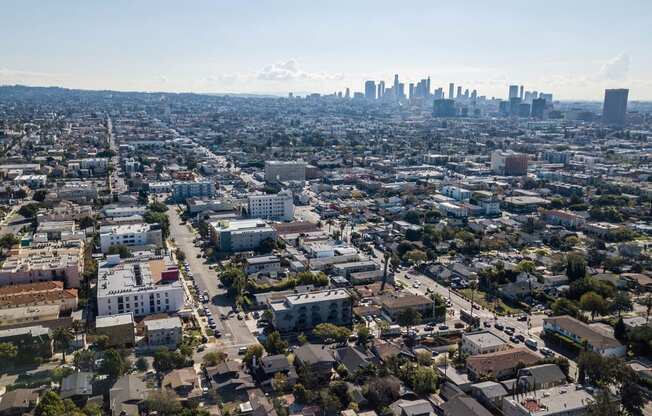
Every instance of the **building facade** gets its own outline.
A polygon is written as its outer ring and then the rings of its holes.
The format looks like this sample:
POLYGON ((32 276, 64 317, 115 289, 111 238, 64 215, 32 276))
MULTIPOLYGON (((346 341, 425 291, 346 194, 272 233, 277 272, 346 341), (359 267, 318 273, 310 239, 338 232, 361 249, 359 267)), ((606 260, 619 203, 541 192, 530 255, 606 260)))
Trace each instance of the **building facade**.
POLYGON ((352 320, 352 300, 350 295, 345 289, 337 289, 333 290, 325 290, 287 296, 281 300, 270 300, 270 307, 272 312, 274 329, 285 332, 310 329, 321 323, 330 323, 338 325, 350 325, 352 320))
POLYGON ((293 219, 294 215, 294 205, 292 193, 288 190, 283 190, 277 194, 267 195, 268 194, 256 195, 252 195, 248 196, 248 208, 249 216, 253 218, 260 218, 277 221, 289 221, 293 219))

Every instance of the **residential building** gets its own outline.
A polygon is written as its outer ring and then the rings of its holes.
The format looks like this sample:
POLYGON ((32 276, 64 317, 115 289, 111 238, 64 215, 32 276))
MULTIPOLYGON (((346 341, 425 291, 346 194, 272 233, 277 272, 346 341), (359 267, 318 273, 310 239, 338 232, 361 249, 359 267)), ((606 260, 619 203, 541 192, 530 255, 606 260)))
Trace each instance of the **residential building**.
POLYGON ((0 330, 0 343, 9 343, 15 345, 20 353, 32 352, 34 356, 40 356, 46 358, 52 357, 53 351, 53 342, 49 329, 41 325, 37 326, 22 327, 0 330))
POLYGON ((544 333, 561 336, 583 348, 585 344, 589 350, 606 357, 621 357, 625 355, 627 348, 614 338, 594 329, 589 325, 582 322, 568 315, 563 315, 544 319, 544 333))
POLYGON ((439 189, 441 193, 446 196, 454 199, 458 201, 468 201, 471 197, 471 191, 456 186, 446 185, 439 189))
POLYGON ((567 378, 557 364, 542 364, 520 369, 517 374, 517 388, 519 392, 525 392, 535 390, 546 389, 567 383, 567 378))
POLYGON ((39 390, 35 389, 18 388, 7 391, 0 397, 0 416, 22 416, 28 414, 30 414, 40 401, 39 390))
POLYGON ((276 230, 273 228, 262 219, 249 219, 245 220, 227 220, 209 223, 209 230, 213 241, 218 249, 225 252, 231 252, 253 250, 259 247, 262 241, 269 239, 276 240, 277 236, 276 230))
POLYGON ((109 392, 109 405, 111 416, 137 416, 141 415, 144 409, 144 403, 150 392, 150 390, 145 382, 135 374, 127 374, 117 380, 109 392))
POLYGON ((493 414, 472 397, 465 394, 458 394, 448 400, 448 401, 441 405, 443 416, 490 416, 493 414))
POLYGON ((296 348, 294 352, 296 364, 308 367, 311 373, 320 376, 329 376, 331 373, 336 362, 330 350, 326 345, 307 343, 297 348, 296 348))
POLYGON ((100 227, 100 248, 103 253, 108 253, 110 248, 114 246, 121 245, 135 247, 151 245, 158 247, 162 246, 162 231, 159 224, 152 224, 139 223, 135 224, 107 225, 100 227))
POLYGON ((419 312, 423 321, 439 320, 443 318, 436 312, 436 305, 434 301, 425 296, 415 294, 396 292, 398 293, 385 294, 378 299, 383 311, 392 321, 396 321, 399 315, 408 309, 412 309, 419 312))
POLYGON ((77 309, 78 301, 77 289, 71 288, 65 289, 62 281, 47 281, 41 282, 13 285, 0 287, 0 310, 21 307, 32 307, 46 305, 56 305, 61 312, 73 311, 77 309))
POLYGON ((11 251, 9 256, 0 267, 0 286, 13 285, 58 280, 62 280, 67 288, 79 288, 82 274, 84 269, 83 248, 83 240, 75 240, 73 241, 40 243, 25 247, 20 247, 11 251))
POLYGON ((215 186, 213 182, 209 180, 196 180, 194 181, 177 181, 172 183, 172 199, 177 202, 184 202, 189 198, 210 198, 214 196, 215 192, 215 186))
POLYGON ((156 256, 140 258, 132 258, 121 260, 118 255, 111 255, 105 260, 98 263, 97 301, 98 315, 103 316, 131 312, 135 316, 143 316, 161 312, 172 313, 181 310, 185 305, 185 294, 181 283, 178 279, 179 273, 177 267, 168 257, 156 256))
POLYGON ((350 294, 344 289, 318 291, 287 296, 281 300, 270 300, 270 308, 273 316, 272 321, 277 330, 284 332, 314 328, 319 323, 327 322, 339 325, 349 325, 352 320, 352 302, 350 294))
POLYGON ((248 212, 250 217, 255 218, 260 218, 277 221, 291 221, 294 216, 294 205, 292 192, 288 190, 284 190, 276 194, 248 195, 248 212))
POLYGON ((528 156, 525 154, 521 154, 510 151, 506 152, 500 150, 496 150, 491 153, 491 167, 495 174, 510 176, 522 176, 527 174, 528 162, 528 156))
POLYGON ((504 397, 502 409, 505 416, 576 416, 586 414, 588 406, 595 401, 594 397, 588 390, 577 384, 568 384, 547 389, 534 391, 529 394, 504 397))
POLYGON ((389 406, 394 416, 432 416, 436 415, 435 410, 430 402, 424 399, 412 400, 399 399, 389 406))
POLYGON ((96 333, 99 335, 103 335, 107 336, 108 344, 110 346, 126 347, 135 345, 135 326, 132 312, 124 312, 119 314, 100 316, 96 317, 96 333))
POLYGON ((629 89, 606 89, 605 92, 603 107, 603 122, 612 125, 624 125, 626 121, 626 116, 629 89))
POLYGON ((281 271, 281 266, 279 257, 275 255, 269 255, 265 256, 260 256, 250 257, 245 259, 245 271, 247 274, 264 273, 275 273, 281 271))
POLYGON ((157 347, 166 346, 174 349, 181 343, 183 334, 183 326, 180 318, 176 316, 171 317, 148 319, 144 320, 145 336, 149 347, 157 347))
POLYGON ((303 161, 266 161, 264 169, 265 177, 265 181, 269 182, 278 181, 282 182, 289 181, 300 181, 302 182, 306 180, 306 169, 307 163, 303 161))
POLYGON ((491 353, 476 355, 467 358, 467 369, 470 377, 475 380, 479 380, 485 377, 493 377, 498 380, 502 380, 515 376, 518 368, 523 365, 528 366, 533 365, 539 361, 541 357, 525 347, 517 347, 511 349, 503 350, 491 353))

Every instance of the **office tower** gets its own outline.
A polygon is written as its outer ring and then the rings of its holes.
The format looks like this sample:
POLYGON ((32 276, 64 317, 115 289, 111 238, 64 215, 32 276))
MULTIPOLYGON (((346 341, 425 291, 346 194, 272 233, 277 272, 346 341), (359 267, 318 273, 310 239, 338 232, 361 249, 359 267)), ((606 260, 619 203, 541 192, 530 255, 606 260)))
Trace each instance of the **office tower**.
POLYGON ((350 98, 350 89, 347 87, 345 91, 345 98, 348 98, 346 99, 350 98))
POLYGON ((414 87, 414 83, 409 83, 409 99, 412 99, 414 96, 414 92, 415 88, 414 87))
POLYGON ((546 100, 546 102, 551 103, 552 103, 553 99, 553 95, 550 93, 551 94, 541 93, 539 94, 539 98, 542 98, 546 100))
POLYGON ((450 83, 449 86, 449 92, 448 97, 449 99, 453 99, 454 97, 454 83, 450 83))
POLYGON ((434 92, 434 99, 436 100, 440 100, 444 98, 444 95, 443 88, 437 88, 434 92))
POLYGON ((522 101, 523 99, 524 91, 524 87, 522 84, 520 87, 520 92, 519 96, 522 101))
POLYGON ((427 78, 426 87, 426 97, 430 95, 431 87, 431 82, 430 77, 427 78))
POLYGON ((518 115, 520 117, 526 118, 530 116, 530 111, 531 107, 530 104, 521 102, 519 106, 518 115))
POLYGON ((342 98, 342 93, 343 92, 339 91, 337 93, 338 98, 342 98))
POLYGON ((399 83, 398 86, 398 92, 397 97, 400 99, 405 98, 405 84, 403 83, 399 83))
POLYGON ((477 90, 474 89, 471 93, 471 99, 476 99, 477 97, 477 90))
POLYGON ((518 97, 514 97, 509 99, 509 112, 511 116, 518 116, 521 102, 521 99, 518 97))
POLYGON ((626 120, 626 114, 629 89, 606 89, 605 94, 603 108, 603 122, 607 124, 620 125, 624 125, 626 120))
POLYGON ((379 97, 380 98, 385 96, 385 82, 386 81, 383 80, 379 81, 380 92, 379 97))
POLYGON ((469 98, 469 89, 465 89, 464 94, 464 98, 467 99, 469 98))
POLYGON ((393 90, 396 98, 400 98, 399 91, 399 78, 398 74, 395 74, 394 79, 393 90))
POLYGON ((292 99, 293 97, 293 93, 291 92, 288 93, 288 98, 292 99))
POLYGON ((433 117, 455 117, 457 113, 454 100, 452 99, 442 99, 440 100, 435 100, 433 103, 433 117))
POLYGON ((510 111, 510 102, 501 100, 499 103, 499 111, 502 116, 508 116, 510 111))
POLYGON ((510 99, 514 98, 518 98, 519 94, 519 86, 517 85, 510 85, 509 88, 509 93, 508 98, 510 99))
POLYGON ((457 93, 456 97, 459 98, 461 98, 462 94, 462 88, 463 87, 459 86, 457 88, 457 93))
POLYGON ((544 115, 544 111, 546 103, 546 100, 542 98, 536 98, 532 100, 531 114, 532 118, 543 119, 544 115))
POLYGON ((369 80, 365 82, 365 97, 366 99, 371 101, 376 99, 376 86, 374 81, 373 80, 369 80))
POLYGON ((533 91, 532 94, 532 98, 534 99, 539 98, 539 93, 537 91, 533 91))

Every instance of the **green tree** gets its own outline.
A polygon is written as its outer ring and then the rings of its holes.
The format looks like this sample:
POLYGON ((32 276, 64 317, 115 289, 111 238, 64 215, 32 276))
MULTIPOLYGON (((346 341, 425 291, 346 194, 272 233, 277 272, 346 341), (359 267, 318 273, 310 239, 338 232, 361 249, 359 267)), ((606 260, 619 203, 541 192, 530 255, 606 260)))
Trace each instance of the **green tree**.
POLYGON ((418 265, 426 261, 427 260, 427 256, 425 252, 421 250, 415 249, 414 249, 407 252, 404 257, 413 264, 418 265))
POLYGON ((45 199, 47 195, 47 191, 45 190, 39 190, 35 191, 32 197, 33 200, 39 202, 43 202, 45 199))
POLYGON ((422 221, 421 216, 419 212, 414 210, 410 210, 412 211, 409 211, 405 214, 404 219, 405 221, 411 223, 411 224, 420 225, 422 221))
POLYGON ((170 226, 169 223, 169 219, 166 213, 162 212, 157 212, 149 210, 144 213, 143 220, 149 224, 153 224, 157 223, 160 225, 163 237, 165 240, 169 235, 169 230, 170 226))
POLYGON ((520 272, 524 272, 532 274, 535 270, 535 266, 534 262, 527 260, 521 260, 518 264, 516 269, 520 272))
POLYGON ((272 331, 267 337, 263 345, 268 354, 273 355, 279 354, 283 354, 287 351, 288 343, 283 340, 279 332, 277 331, 272 331))
POLYGON ((268 238, 262 241, 261 241, 257 251, 262 254, 264 254, 271 253, 275 248, 276 250, 276 242, 273 238, 268 238))
POLYGON ((257 361, 262 357, 263 353, 263 346, 259 344, 249 345, 244 355, 243 360, 247 365, 251 366, 255 357, 257 361))
POLYGON ((191 365, 191 361, 179 352, 175 351, 171 351, 164 348, 160 348, 155 351, 153 357, 154 359, 153 366, 158 372, 162 372, 164 373, 176 369, 187 367, 191 365))
POLYGON ((213 351, 206 353, 203 357, 203 361, 204 365, 209 366, 215 366, 219 364, 220 363, 225 361, 227 357, 227 354, 221 351, 213 351))
POLYGON ((164 416, 176 416, 180 414, 182 410, 182 407, 178 397, 174 391, 169 389, 163 390, 156 389, 150 392, 144 404, 144 406, 150 414, 155 412, 159 415, 164 416))
POLYGON ((65 416, 66 409, 63 401, 56 392, 52 391, 48 391, 40 400, 34 411, 35 416, 65 416))
POLYGON ((618 403, 613 400, 610 396, 608 392, 601 390, 595 397, 595 401, 594 401, 588 405, 586 416, 622 416, 619 407, 618 403))
POLYGON ((83 371, 93 371, 95 366, 96 354, 93 350, 78 350, 73 355, 73 363, 75 366, 83 371))
POLYGON ((150 203, 147 207, 148 210, 159 213, 163 213, 167 212, 168 208, 164 203, 157 201, 150 203))
POLYGON ((618 291, 614 297, 610 302, 608 308, 610 312, 616 312, 620 318, 622 312, 628 312, 633 310, 633 304, 630 297, 628 293, 624 291, 618 291))
POLYGON ((119 254, 120 258, 123 259, 131 257, 131 253, 128 247, 125 245, 119 244, 121 245, 114 245, 110 247, 109 246, 108 254, 111 255, 119 254))
POLYGON ((371 333, 369 328, 365 325, 361 324, 356 327, 357 341, 357 343, 362 346, 366 346, 368 343, 373 337, 371 333))
POLYGON ((62 351, 62 360, 65 364, 66 358, 66 352, 69 347, 71 342, 74 338, 73 331, 68 327, 57 327, 53 332, 52 337, 57 348, 62 351))
POLYGON ((123 356, 120 352, 114 349, 109 349, 104 352, 103 359, 100 369, 100 372, 108 375, 110 379, 114 380, 118 378, 127 372, 130 366, 127 360, 123 356))
POLYGON ((148 367, 149 367, 148 364, 147 360, 143 357, 140 357, 136 360, 135 365, 138 371, 144 372, 147 371, 148 367))
POLYGON ((567 255, 566 274, 568 278, 571 282, 585 277, 586 273, 586 261, 583 255, 576 253, 571 253, 567 255))
POLYGON ((12 234, 6 234, 1 237, 0 238, 0 248, 7 249, 7 250, 20 243, 20 239, 12 234))
POLYGON ((397 322, 399 325, 407 327, 409 330, 413 325, 418 325, 421 320, 421 315, 416 309, 408 308, 398 314, 397 318, 397 322))
POLYGON ((335 325, 330 323, 321 323, 314 328, 313 333, 323 341, 328 339, 332 339, 338 343, 342 343, 346 341, 351 336, 351 332, 348 328, 340 326, 335 325))
POLYGON ((592 319, 595 319, 595 314, 604 314, 607 309, 607 304, 603 297, 598 294, 594 292, 586 292, 580 299, 580 306, 583 310, 591 313, 592 319))

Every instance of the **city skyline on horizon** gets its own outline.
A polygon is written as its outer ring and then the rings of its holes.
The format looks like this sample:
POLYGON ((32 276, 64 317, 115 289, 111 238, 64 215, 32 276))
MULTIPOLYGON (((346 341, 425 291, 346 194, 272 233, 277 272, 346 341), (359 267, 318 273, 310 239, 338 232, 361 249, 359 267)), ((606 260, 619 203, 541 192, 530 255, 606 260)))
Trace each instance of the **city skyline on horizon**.
POLYGON ((478 1, 466 8, 415 1, 398 10, 387 1, 348 3, 338 1, 330 5, 256 1, 246 5, 204 1, 195 2, 191 9, 170 1, 116 2, 109 4, 71 0, 60 5, 28 0, 4 7, 5 23, 0 31, 0 85, 58 86, 75 89, 157 92, 187 92, 221 94, 253 94, 276 95, 315 93, 329 94, 349 88, 352 92, 363 92, 365 80, 390 82, 396 72, 406 84, 430 76, 432 88, 446 88, 451 81, 487 97, 506 98, 505 88, 511 84, 525 85, 527 89, 550 92, 561 101, 602 101, 606 88, 629 88, 631 101, 652 101, 652 78, 647 70, 652 64, 648 46, 652 40, 652 33, 640 30, 652 15, 652 4, 641 0, 628 0, 628 8, 612 4, 596 6, 584 0, 567 4, 557 0, 544 4, 523 5, 513 0, 505 0, 491 6, 478 1))

